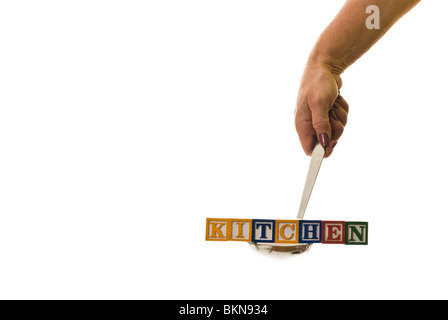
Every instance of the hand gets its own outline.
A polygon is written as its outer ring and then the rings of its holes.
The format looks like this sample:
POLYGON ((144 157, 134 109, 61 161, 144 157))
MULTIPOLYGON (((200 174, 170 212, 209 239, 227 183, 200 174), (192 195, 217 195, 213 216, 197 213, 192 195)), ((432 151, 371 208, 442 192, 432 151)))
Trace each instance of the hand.
POLYGON ((297 101, 297 106, 295 112, 295 125, 302 147, 306 154, 310 156, 317 141, 326 149, 325 157, 329 157, 342 134, 347 121, 348 112, 349 108, 347 103, 339 94, 339 90, 342 86, 341 78, 324 66, 309 64, 306 68, 303 75, 297 101))

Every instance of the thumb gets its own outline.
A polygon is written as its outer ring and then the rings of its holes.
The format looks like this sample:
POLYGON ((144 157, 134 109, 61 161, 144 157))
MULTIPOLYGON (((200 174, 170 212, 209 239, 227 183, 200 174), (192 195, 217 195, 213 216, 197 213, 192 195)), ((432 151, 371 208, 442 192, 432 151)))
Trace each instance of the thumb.
POLYGON ((312 117, 312 124, 315 131, 318 139, 321 145, 325 148, 329 146, 331 139, 332 128, 330 123, 329 116, 328 112, 326 107, 322 106, 320 107, 311 109, 312 117))

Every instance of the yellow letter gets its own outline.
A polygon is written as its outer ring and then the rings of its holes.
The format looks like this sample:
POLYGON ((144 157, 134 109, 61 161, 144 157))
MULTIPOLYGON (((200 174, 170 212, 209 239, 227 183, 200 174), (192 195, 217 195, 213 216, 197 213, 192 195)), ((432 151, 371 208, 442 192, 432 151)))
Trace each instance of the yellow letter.
POLYGON ((212 227, 211 232, 211 237, 214 238, 225 238, 225 237, 222 232, 221 228, 226 224, 225 222, 223 223, 211 222, 212 227), (219 235, 216 234, 220 233, 219 234, 219 235), (218 225, 220 226, 217 226, 218 225))
POLYGON ((236 222, 236 223, 238 227, 238 235, 237 233, 236 238, 244 238, 243 231, 243 225, 246 223, 244 222, 236 222))
POLYGON ((293 231, 295 231, 295 224, 284 224, 280 229, 280 235, 282 239, 287 240, 291 240, 293 237, 293 231), (286 227, 290 227, 292 232, 291 233, 289 237, 286 237, 284 231, 286 227))

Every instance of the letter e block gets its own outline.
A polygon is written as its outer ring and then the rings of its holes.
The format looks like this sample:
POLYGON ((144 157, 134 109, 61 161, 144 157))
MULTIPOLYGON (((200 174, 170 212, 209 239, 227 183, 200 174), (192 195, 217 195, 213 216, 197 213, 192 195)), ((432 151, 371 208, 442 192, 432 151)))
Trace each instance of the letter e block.
POLYGON ((276 220, 275 241, 277 243, 298 243, 299 225, 299 220, 276 220))
POLYGON ((321 242, 322 226, 322 221, 300 220, 299 221, 299 243, 319 243, 321 242))
POLYGON ((227 239, 231 241, 251 241, 252 231, 252 220, 250 219, 229 219, 229 225, 227 239))
POLYGON ((228 240, 227 238, 228 232, 228 228, 229 220, 227 219, 207 218, 206 227, 206 241, 224 241, 228 240))
POLYGON ((345 236, 346 240, 345 244, 348 245, 367 245, 368 243, 368 222, 346 222, 346 232, 345 230, 346 235, 345 236))
POLYGON ((322 221, 322 243, 325 244, 345 244, 345 221, 322 221))
POLYGON ((252 222, 252 242, 274 243, 275 241, 275 220, 259 220, 253 219, 252 222))

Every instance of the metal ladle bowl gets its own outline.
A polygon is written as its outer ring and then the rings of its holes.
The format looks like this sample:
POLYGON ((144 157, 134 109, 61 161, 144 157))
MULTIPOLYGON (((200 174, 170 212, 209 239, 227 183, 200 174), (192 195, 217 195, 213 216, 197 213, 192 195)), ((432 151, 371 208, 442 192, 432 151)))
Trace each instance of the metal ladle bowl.
POLYGON ((251 248, 256 251, 270 256, 275 256, 284 257, 291 256, 304 253, 308 251, 312 244, 306 244, 302 245, 294 244, 275 244, 257 243, 249 242, 251 248))
MULTIPOLYGON (((325 154, 325 149, 317 141, 311 156, 311 160, 303 192, 298 214, 296 219, 303 219, 308 202, 323 159, 325 154)), ((257 243, 249 242, 250 246, 256 251, 271 256, 280 256, 282 257, 291 256, 307 252, 310 248, 312 244, 290 244, 268 243, 257 243)))

